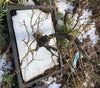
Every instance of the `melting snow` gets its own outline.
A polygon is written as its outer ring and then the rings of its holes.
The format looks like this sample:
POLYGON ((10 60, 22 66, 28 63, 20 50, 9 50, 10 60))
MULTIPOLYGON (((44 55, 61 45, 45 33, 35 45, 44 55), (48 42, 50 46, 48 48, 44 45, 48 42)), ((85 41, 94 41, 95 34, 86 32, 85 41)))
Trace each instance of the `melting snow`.
MULTIPOLYGON (((2 82, 3 76, 4 75, 6 70, 10 70, 12 69, 10 60, 9 62, 6 62, 6 54, 3 54, 2 58, 0 58, 0 84, 2 82)), ((6 72, 8 73, 10 71, 6 72)))
POLYGON ((42 80, 42 82, 46 83, 48 86, 49 84, 48 88, 60 88, 61 86, 61 84, 57 84, 56 82, 57 78, 55 77, 51 77, 51 76, 47 78, 42 80))
POLYGON ((34 1, 32 0, 20 0, 20 3, 26 5, 35 5, 34 1))
MULTIPOLYGON (((91 46, 94 46, 97 42, 99 39, 98 35, 95 34, 96 31, 95 22, 94 22, 90 24, 89 25, 89 26, 84 29, 84 27, 87 23, 88 25, 89 19, 90 21, 89 17, 92 16, 92 10, 86 9, 84 9, 82 13, 83 13, 81 17, 78 19, 80 19, 77 26, 76 27, 77 29, 80 25, 81 26, 80 30, 81 34, 79 35, 78 40, 79 38, 82 43, 82 40, 87 38, 88 34, 90 36, 90 40, 91 40, 93 45, 91 46), (86 31, 88 32, 85 32, 86 31)), ((75 24, 78 17, 78 14, 77 13, 75 14, 73 20, 74 18, 74 24, 75 24)))
POLYGON ((27 0, 25 4, 26 5, 35 5, 35 3, 31 0, 27 0))
MULTIPOLYGON (((83 31, 83 27, 87 24, 88 24, 89 20, 90 20, 90 16, 92 16, 92 10, 87 9, 83 9, 82 12, 82 14, 79 18, 79 21, 76 27, 75 28, 75 29, 79 29, 80 26, 80 30, 79 30, 81 33, 78 38, 82 43, 84 38, 85 39, 86 39, 88 34, 90 37, 91 42, 92 40, 92 46, 91 44, 92 47, 96 44, 99 39, 98 35, 95 34, 96 30, 95 23, 95 21, 88 26, 90 27, 86 27, 83 31), (88 32, 85 32, 86 31, 88 32)), ((69 17, 73 16, 73 19, 72 17, 73 21, 72 20, 73 24, 74 25, 75 25, 78 19, 78 15, 79 16, 78 13, 74 14, 74 17, 73 15, 73 11, 74 7, 68 2, 64 0, 55 0, 58 2, 57 7, 58 7, 58 11, 63 14, 63 17, 65 15, 65 11, 71 10, 70 11, 68 11, 72 13, 69 13, 69 17)), ((60 26, 64 25, 64 22, 60 19, 58 19, 58 23, 60 26)), ((81 8, 78 8, 78 11, 81 11, 81 8)))
POLYGON ((61 86, 61 84, 57 84, 55 81, 53 84, 49 85, 49 87, 47 88, 60 88, 61 86))
POLYGON ((93 83, 89 84, 92 86, 90 87, 95 87, 95 84, 93 83))
POLYGON ((85 82, 83 83, 84 87, 87 87, 88 86, 87 82, 85 82))
POLYGON ((69 4, 71 3, 64 1, 66 0, 57 0, 58 4, 57 3, 58 11, 63 14, 63 17, 65 15, 65 11, 71 10, 69 11, 73 12, 72 11, 74 7, 71 5, 69 4))

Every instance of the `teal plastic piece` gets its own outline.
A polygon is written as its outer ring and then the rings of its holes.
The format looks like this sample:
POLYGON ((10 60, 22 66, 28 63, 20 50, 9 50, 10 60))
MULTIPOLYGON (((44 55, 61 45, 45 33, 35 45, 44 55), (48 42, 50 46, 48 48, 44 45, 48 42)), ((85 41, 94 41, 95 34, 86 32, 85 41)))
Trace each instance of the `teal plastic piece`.
POLYGON ((72 72, 75 72, 74 68, 75 68, 77 62, 79 57, 79 52, 78 52, 75 57, 73 65, 73 68, 71 68, 72 72))

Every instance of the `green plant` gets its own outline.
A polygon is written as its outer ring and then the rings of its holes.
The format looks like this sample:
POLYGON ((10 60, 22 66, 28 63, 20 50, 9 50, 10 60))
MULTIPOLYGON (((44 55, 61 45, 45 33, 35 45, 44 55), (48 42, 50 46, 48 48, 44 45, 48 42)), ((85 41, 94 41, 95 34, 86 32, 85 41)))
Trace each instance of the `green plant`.
POLYGON ((63 15, 63 14, 59 12, 57 14, 58 19, 59 18, 63 15))
POLYGON ((47 4, 51 5, 49 4, 51 4, 51 0, 32 0, 34 1, 36 5, 47 4))
MULTIPOLYGON (((9 0, 0 0, 0 52, 1 54, 1 49, 2 49, 4 44, 9 42, 9 38, 8 38, 7 34, 4 33, 5 25, 4 20, 5 20, 4 16, 5 17, 7 10, 8 9, 5 9, 8 4, 11 3, 11 4, 13 3, 9 0), (5 42, 3 45, 4 40, 5 42)), ((11 74, 6 74, 6 72, 9 70, 5 71, 5 74, 4 74, 2 82, 2 88, 6 88, 6 86, 9 81, 11 77, 11 74)), ((11 87, 17 88, 19 88, 14 85, 17 83, 16 77, 14 77, 13 76, 12 81, 10 84, 8 88, 13 88, 11 87)), ((0 56, 1 58, 2 56, 3 55, 0 56)), ((0 86, 1 88, 1 84, 0 86)))
MULTIPOLYGON (((8 5, 8 3, 12 4, 14 3, 9 0, 0 0, 0 28, 2 24, 4 19, 2 18, 6 15, 7 9, 4 8, 8 5)), ((18 1, 19 1, 20 0, 18 0, 18 1)))
POLYGON ((2 84, 3 82, 3 88, 6 88, 7 84, 11 78, 12 78, 12 79, 11 83, 10 83, 8 88, 18 88, 18 84, 16 78, 17 80, 16 75, 12 77, 12 75, 11 74, 7 75, 5 72, 3 79, 2 84))
POLYGON ((32 0, 34 1, 36 5, 40 5, 42 2, 42 0, 32 0))
POLYGON ((72 22, 72 18, 66 17, 67 18, 63 18, 64 23, 66 23, 66 24, 60 27, 59 30, 61 32, 66 33, 73 36, 73 35, 77 35, 79 31, 79 29, 74 29, 73 26, 72 22))
POLYGON ((5 10, 6 4, 5 2, 1 1, 0 4, 0 28, 2 24, 4 19, 2 18, 4 17, 7 10, 5 10))
POLYGON ((59 37, 58 39, 59 41, 59 45, 61 48, 69 46, 68 45, 68 41, 64 38, 59 37))

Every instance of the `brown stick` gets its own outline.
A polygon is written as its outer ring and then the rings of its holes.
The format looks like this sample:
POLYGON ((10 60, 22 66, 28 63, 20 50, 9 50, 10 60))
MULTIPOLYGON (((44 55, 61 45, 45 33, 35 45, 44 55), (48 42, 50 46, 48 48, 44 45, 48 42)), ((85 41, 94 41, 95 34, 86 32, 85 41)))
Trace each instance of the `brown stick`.
POLYGON ((27 27, 25 23, 25 19, 23 22, 27 33, 28 35, 28 41, 26 42, 27 44, 30 40, 30 35, 27 27))

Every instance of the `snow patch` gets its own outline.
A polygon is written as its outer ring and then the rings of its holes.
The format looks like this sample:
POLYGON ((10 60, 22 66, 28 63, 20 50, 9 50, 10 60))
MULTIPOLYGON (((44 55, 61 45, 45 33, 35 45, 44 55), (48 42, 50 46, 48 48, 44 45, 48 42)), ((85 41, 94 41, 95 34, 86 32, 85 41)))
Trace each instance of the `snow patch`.
POLYGON ((84 87, 87 87, 89 85, 87 84, 89 83, 85 82, 83 83, 84 87))
POLYGON ((71 5, 69 4, 71 3, 64 1, 66 0, 57 0, 58 5, 57 3, 57 5, 59 12, 63 14, 63 17, 65 15, 65 11, 70 10, 72 13, 72 11, 74 7, 71 5))
POLYGON ((42 80, 42 82, 46 83, 48 85, 52 83, 54 80, 55 82, 57 78, 55 76, 54 78, 50 76, 50 77, 47 78, 42 80))
MULTIPOLYGON (((90 23, 92 22, 89 23, 90 19, 90 18, 92 15, 92 10, 87 9, 83 9, 82 12, 81 17, 80 15, 80 18, 78 13, 75 13, 74 16, 73 16, 73 12, 74 6, 73 6, 68 2, 65 0, 55 0, 59 3, 57 5, 59 12, 63 14, 62 18, 63 17, 65 16, 65 11, 69 12, 68 16, 71 17, 73 17, 72 19, 72 25, 73 23, 72 27, 73 29, 73 27, 77 22, 78 18, 79 16, 79 19, 77 26, 76 25, 75 29, 79 29, 80 34, 81 33, 78 37, 78 38, 82 43, 84 38, 85 40, 87 37, 87 35, 90 35, 90 39, 92 42, 92 46, 91 44, 92 47, 95 46, 95 45, 99 39, 98 35, 95 34, 96 30, 95 23, 95 19, 94 22, 90 23), (84 28, 86 26, 86 24, 88 27, 84 28), (89 26, 87 25, 87 24, 88 24, 90 25, 89 26), (86 31, 88 32, 85 32, 86 31)), ((64 24, 63 20, 59 19, 58 18, 58 23, 60 26, 64 25, 64 24)), ((78 12, 81 12, 81 8, 77 8, 78 12)))
MULTIPOLYGON (((3 76, 4 75, 6 70, 10 70, 12 69, 10 60, 9 62, 6 62, 6 54, 3 54, 2 58, 0 58, 0 82, 2 82, 3 76)), ((10 71, 6 72, 8 73, 10 71)))
POLYGON ((42 82, 46 83, 48 86, 49 84, 48 88, 60 88, 61 86, 61 84, 57 84, 56 82, 57 78, 55 77, 51 77, 51 76, 47 78, 42 80, 42 82))
POLYGON ((60 88, 61 86, 61 84, 57 84, 55 81, 54 83, 48 86, 48 88, 60 88))
POLYGON ((20 3, 26 5, 35 5, 34 1, 32 0, 20 0, 20 3))
MULTIPOLYGON (((95 34, 96 31, 95 22, 92 23, 89 23, 89 20, 90 20, 90 16, 92 16, 92 10, 89 10, 89 9, 85 9, 82 11, 82 15, 79 17, 79 21, 76 27, 76 29, 80 27, 80 30, 79 30, 81 33, 78 38, 80 41, 83 42, 83 39, 86 39, 88 35, 90 36, 90 39, 92 42, 93 45, 92 46, 94 46, 97 42, 99 39, 98 35, 95 34), (86 27, 86 25, 88 26, 86 27), (88 25, 87 24, 88 24, 88 25), (84 29, 85 28, 85 29, 84 29)), ((77 21, 78 20, 78 16, 79 16, 77 13, 74 15, 74 17, 73 17, 73 23, 76 24, 77 21)))
POLYGON ((34 5, 36 4, 32 1, 34 0, 27 0, 25 4, 26 5, 34 5))
POLYGON ((59 19, 58 20, 57 22, 59 26, 63 26, 64 24, 63 20, 59 19))
POLYGON ((95 84, 94 83, 90 83, 91 87, 95 87, 95 84))

